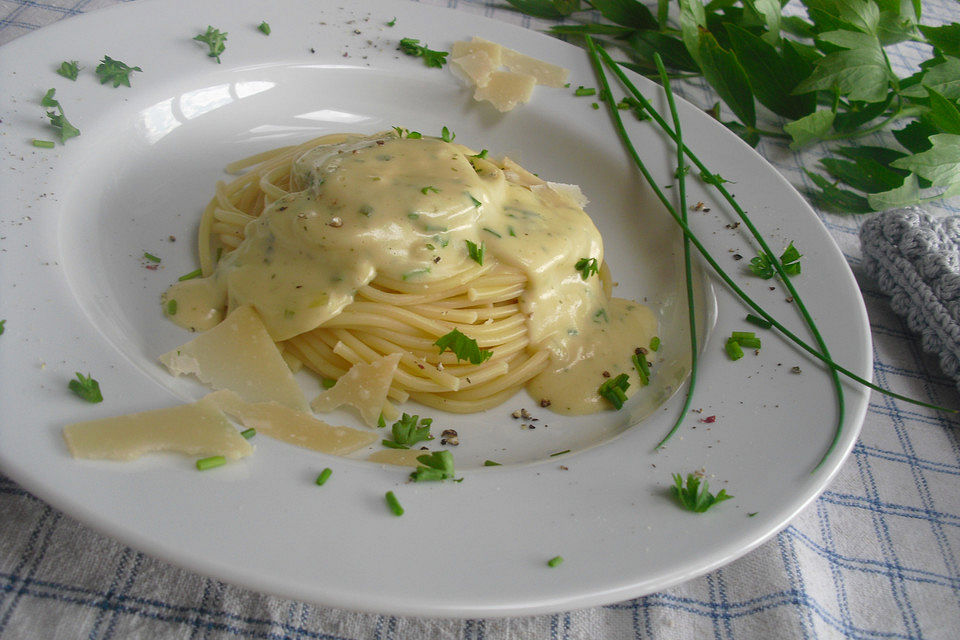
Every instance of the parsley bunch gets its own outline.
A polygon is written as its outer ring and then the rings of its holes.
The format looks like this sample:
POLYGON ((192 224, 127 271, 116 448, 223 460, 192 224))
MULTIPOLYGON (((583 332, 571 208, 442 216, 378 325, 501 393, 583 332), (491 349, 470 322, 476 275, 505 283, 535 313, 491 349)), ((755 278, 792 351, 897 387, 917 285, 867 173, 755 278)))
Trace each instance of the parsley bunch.
POLYGON ((819 162, 825 175, 806 170, 815 187, 806 194, 819 207, 845 213, 862 213, 960 195, 960 51, 960 22, 932 27, 921 23, 922 3, 887 0, 801 0, 808 17, 784 16, 779 2, 678 0, 676 15, 670 15, 671 2, 658 0, 655 11, 638 0, 507 0, 520 11, 543 19, 578 18, 577 13, 592 7, 604 20, 554 26, 552 32, 567 36, 590 35, 622 50, 628 59, 622 66, 657 79, 654 56, 658 53, 674 78, 704 77, 734 117, 721 118, 719 102, 710 112, 754 147, 763 136, 790 140, 792 149, 819 142, 830 144, 830 155, 819 162), (915 74, 899 78, 890 65, 886 47, 908 41, 930 45, 932 52, 915 74), (894 137, 887 146, 863 145, 854 142, 886 128, 894 137), (760 124, 757 103, 784 120, 760 124))

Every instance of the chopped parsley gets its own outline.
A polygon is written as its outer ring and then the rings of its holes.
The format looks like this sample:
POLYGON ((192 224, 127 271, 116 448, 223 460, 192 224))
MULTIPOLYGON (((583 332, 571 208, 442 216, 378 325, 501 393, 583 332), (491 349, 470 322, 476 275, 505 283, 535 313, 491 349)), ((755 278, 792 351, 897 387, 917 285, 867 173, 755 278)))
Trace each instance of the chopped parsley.
POLYGON ((465 240, 468 250, 469 257, 482 266, 484 256, 485 246, 483 241, 479 245, 469 240, 465 240))
MULTIPOLYGON (((791 242, 780 256, 780 263, 783 270, 786 274, 792 276, 799 275, 801 271, 801 265, 800 261, 801 255, 791 242)), ((750 271, 755 275, 763 279, 771 279, 775 274, 775 269, 772 263, 772 258, 768 255, 764 254, 751 259, 749 267, 750 271)))
POLYGON ((202 274, 202 270, 198 268, 195 270, 183 275, 178 278, 178 281, 183 281, 192 279, 200 277, 202 274))
POLYGON ((421 420, 418 415, 411 415, 403 413, 401 419, 395 422, 392 426, 392 430, 393 440, 382 440, 383 445, 390 448, 403 449, 409 449, 410 446, 422 441, 428 441, 434 439, 430 432, 430 427, 432 423, 432 419, 428 418, 421 420))
POLYGON ((625 392, 630 386, 627 373, 622 373, 617 376, 606 380, 598 389, 598 394, 610 402, 617 410, 621 409, 627 398, 625 392))
POLYGON ((244 438, 248 440, 256 435, 256 429, 251 427, 244 430, 239 433, 244 438))
POLYGON ((55 92, 55 88, 49 89, 41 100, 41 106, 57 110, 55 111, 47 111, 47 117, 49 118, 51 126, 56 130, 59 135, 61 143, 65 143, 69 139, 80 135, 80 130, 75 127, 69 122, 65 116, 64 111, 59 101, 54 98, 55 92))
POLYGON ((268 36, 271 34, 271 27, 265 20, 258 25, 257 29, 264 34, 268 36))
POLYGON ((429 49, 426 45, 420 45, 420 40, 413 38, 404 38, 399 41, 399 49, 408 55, 423 58, 424 62, 427 67, 432 67, 441 68, 445 63, 448 52, 433 50, 429 49))
POLYGON ((92 378, 89 374, 86 376, 76 371, 76 378, 70 380, 68 386, 71 391, 79 397, 84 400, 91 403, 97 403, 103 400, 98 381, 92 378))
POLYGON ((441 139, 445 142, 451 142, 456 138, 456 134, 450 131, 447 126, 443 126, 441 132, 441 139))
POLYGON ((590 275, 597 274, 599 268, 597 258, 580 258, 575 265, 575 269, 579 271, 583 280, 587 280, 590 275))
POLYGON ((481 350, 478 345, 477 341, 468 337, 457 329, 453 329, 452 331, 438 339, 434 344, 439 347, 441 354, 449 348, 456 356, 458 360, 468 361, 477 366, 492 356, 493 352, 489 350, 481 350))
POLYGON ((421 193, 425 195, 426 195, 430 192, 437 193, 439 193, 439 189, 433 186, 428 186, 421 188, 421 193))
POLYGON ((131 87, 130 80, 130 74, 135 71, 142 72, 142 70, 139 66, 131 67, 125 63, 105 55, 95 70, 95 72, 102 85, 112 81, 114 89, 122 85, 131 87))
POLYGON ((423 455, 417 457, 418 462, 422 463, 409 475, 414 482, 437 481, 454 478, 454 461, 451 452, 446 450, 442 450, 423 455))
POLYGON ((688 473, 686 480, 686 486, 684 486, 683 479, 680 474, 673 474, 674 484, 671 488, 671 493, 681 506, 688 510, 701 513, 718 503, 733 497, 722 490, 715 496, 708 491, 708 482, 704 478, 701 485, 701 479, 695 473, 688 473))
POLYGON ((217 63, 221 63, 220 56, 225 51, 225 43, 227 39, 228 33, 218 30, 209 25, 205 33, 197 35, 193 39, 208 45, 208 57, 212 57, 216 59, 217 63))
POLYGON ((78 61, 64 61, 56 71, 58 74, 66 78, 74 81, 77 79, 80 68, 78 61))

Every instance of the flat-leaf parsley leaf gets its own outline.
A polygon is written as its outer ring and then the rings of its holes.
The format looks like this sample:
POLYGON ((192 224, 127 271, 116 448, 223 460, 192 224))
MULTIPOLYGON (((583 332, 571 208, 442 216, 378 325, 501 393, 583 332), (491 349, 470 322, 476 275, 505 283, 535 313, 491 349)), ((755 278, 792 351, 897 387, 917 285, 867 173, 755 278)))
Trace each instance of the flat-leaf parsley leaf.
POLYGON ((227 32, 222 32, 218 29, 208 26, 206 32, 198 35, 192 39, 207 44, 209 49, 208 56, 215 58, 218 64, 221 62, 220 55, 225 51, 225 44, 228 34, 227 32))
POLYGON ((399 43, 399 49, 408 55, 416 57, 422 57, 426 66, 440 68, 445 64, 448 52, 439 51, 430 49, 425 45, 420 45, 418 39, 410 38, 402 38, 399 43))
POLYGON ((78 61, 63 61, 57 71, 58 74, 70 80, 76 80, 80 69, 78 61))
POLYGON ((718 503, 733 498, 722 490, 715 496, 708 491, 708 482, 704 479, 701 487, 701 478, 692 473, 688 473, 685 487, 681 474, 673 474, 674 484, 671 488, 671 493, 683 508, 699 513, 703 512, 718 503))
POLYGON ((79 397, 88 402, 93 403, 97 403, 103 400, 98 381, 92 378, 89 374, 86 376, 76 371, 76 378, 70 380, 68 386, 71 391, 79 397))
POLYGON ((130 74, 135 71, 142 72, 142 70, 139 66, 131 67, 125 63, 105 55, 98 66, 96 67, 95 72, 102 85, 112 81, 114 89, 122 85, 130 87, 130 74))
POLYGON ((434 344, 439 347, 441 355, 448 348, 455 354, 458 360, 467 360, 477 366, 492 356, 493 351, 480 349, 476 340, 468 337, 457 329, 453 329, 452 331, 438 339, 434 344))

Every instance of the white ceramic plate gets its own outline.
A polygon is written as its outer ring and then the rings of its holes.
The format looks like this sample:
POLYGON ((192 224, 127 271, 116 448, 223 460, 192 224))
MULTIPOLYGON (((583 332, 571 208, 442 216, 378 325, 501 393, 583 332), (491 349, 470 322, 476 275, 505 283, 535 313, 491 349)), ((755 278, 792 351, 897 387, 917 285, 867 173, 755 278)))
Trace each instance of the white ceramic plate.
MULTIPOLYGON (((596 86, 585 52, 540 34, 467 14, 410 3, 368 2, 353 10, 349 3, 285 0, 268 4, 177 1, 137 3, 71 19, 10 43, 0 56, 2 107, 0 202, 0 317, 7 320, 0 342, 0 468, 42 498, 100 530, 157 557, 254 589, 351 609, 435 616, 529 615, 613 602, 667 587, 728 562, 768 539, 826 486, 852 445, 866 409, 866 393, 846 384, 847 412, 840 444, 824 465, 812 472, 832 437, 837 407, 825 372, 795 348, 766 331, 762 352, 731 363, 721 349, 731 330, 746 330, 745 309, 721 287, 704 286, 699 304, 706 341, 693 412, 665 451, 652 451, 678 412, 679 395, 630 428, 644 410, 638 400, 627 411, 580 419, 560 419, 521 394, 499 409, 466 418, 432 413, 438 426, 459 428, 463 444, 455 450, 462 483, 408 484, 403 469, 329 457, 259 437, 254 457, 215 471, 198 474, 184 457, 153 456, 128 464, 74 461, 61 441, 61 427, 69 422, 172 405, 204 394, 199 384, 167 376, 155 357, 190 337, 162 318, 157 297, 176 277, 193 269, 195 221, 225 163, 253 152, 332 131, 372 132, 399 125, 434 134, 447 124, 466 145, 519 155, 525 165, 551 180, 580 183, 604 238, 621 296, 643 298, 660 311, 666 358, 680 361, 683 351, 678 235, 630 166, 604 112, 565 89, 538 88, 532 102, 504 116, 473 100, 447 70, 431 69, 395 50, 400 37, 416 37, 435 48, 448 49, 452 41, 478 35, 572 69, 572 85, 596 86), (736 498, 702 515, 683 511, 668 496, 672 473, 705 469, 714 491, 724 488, 736 498), (31 139, 52 139, 39 99, 51 87, 82 135, 50 150, 32 148, 31 139), (91 72, 103 54, 142 67, 129 88, 100 86, 91 72), (99 379, 106 401, 89 406, 66 390, 76 370, 99 379), (192 38, 211 24, 230 34, 219 65, 192 38), (536 430, 523 429, 508 414, 524 405, 540 419, 536 430), (84 69, 75 83, 53 73, 62 60, 79 60, 84 69), (398 519, 384 505, 384 492, 394 489, 407 513, 398 519), (144 250, 162 257, 160 270, 144 269, 144 250), (311 481, 327 465, 335 474, 322 489, 311 481), (273 27, 269 38, 255 30, 263 19, 273 27), (557 569, 545 565, 556 554, 566 559, 557 569), (482 467, 484 458, 501 461, 502 467, 482 467)), ((793 240, 805 255, 799 285, 837 360, 866 377, 871 369, 869 329, 857 286, 841 254, 810 208, 774 169, 727 131, 690 105, 680 104, 687 139, 708 164, 721 173, 776 248, 793 240)), ((781 288, 745 276, 732 254, 755 255, 741 231, 727 228, 730 212, 691 179, 691 203, 702 200, 711 211, 692 214, 700 235, 752 294, 803 336, 807 335, 781 288)), ((661 185, 671 182, 673 151, 648 123, 630 122, 639 147, 661 185)), ((647 396, 663 395, 667 364, 647 396)), ((317 382, 303 379, 311 397, 317 382)))

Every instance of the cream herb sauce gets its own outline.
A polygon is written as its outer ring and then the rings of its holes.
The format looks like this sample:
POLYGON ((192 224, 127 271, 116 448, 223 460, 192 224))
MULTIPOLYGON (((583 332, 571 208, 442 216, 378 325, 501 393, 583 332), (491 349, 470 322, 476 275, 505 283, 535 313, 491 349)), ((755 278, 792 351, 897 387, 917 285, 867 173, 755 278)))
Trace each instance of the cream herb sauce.
POLYGON ((601 358, 629 359, 635 345, 646 345, 656 328, 652 314, 639 305, 609 301, 599 277, 582 278, 574 266, 580 258, 604 259, 599 231, 577 202, 563 189, 537 178, 508 160, 498 166, 465 146, 432 138, 413 139, 381 134, 373 137, 336 137, 336 143, 313 148, 293 164, 292 192, 267 206, 260 217, 246 225, 244 242, 221 259, 211 277, 175 283, 164 296, 178 302, 172 321, 193 331, 211 328, 222 319, 225 307, 254 306, 274 340, 284 340, 322 325, 351 302, 358 289, 376 277, 428 285, 477 266, 468 249, 468 241, 484 248, 484 265, 497 261, 517 267, 528 276, 528 285, 519 302, 527 318, 531 343, 551 350, 554 363, 532 383, 537 398, 569 397, 578 386, 582 405, 554 404, 561 412, 584 413, 598 409, 599 371, 618 369, 601 358))

